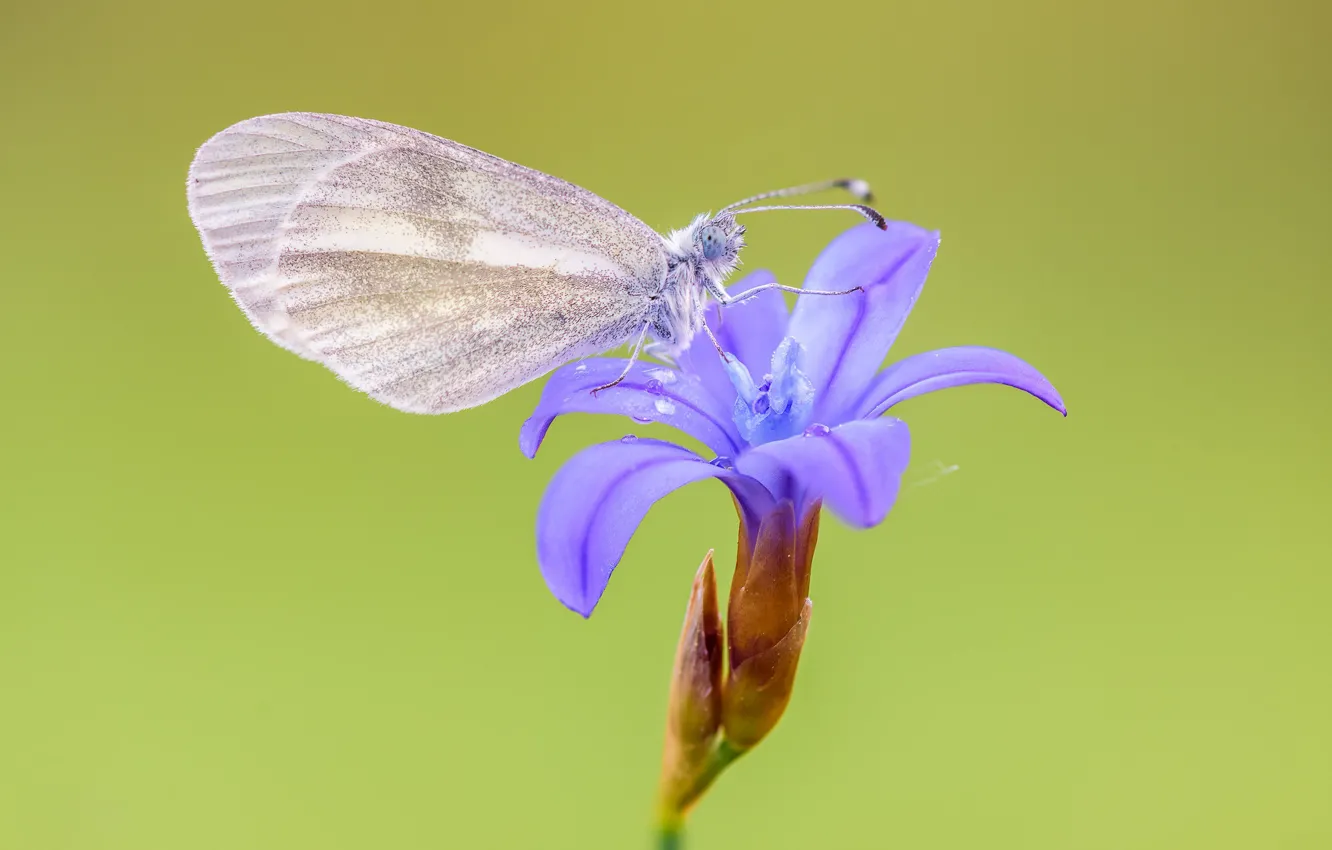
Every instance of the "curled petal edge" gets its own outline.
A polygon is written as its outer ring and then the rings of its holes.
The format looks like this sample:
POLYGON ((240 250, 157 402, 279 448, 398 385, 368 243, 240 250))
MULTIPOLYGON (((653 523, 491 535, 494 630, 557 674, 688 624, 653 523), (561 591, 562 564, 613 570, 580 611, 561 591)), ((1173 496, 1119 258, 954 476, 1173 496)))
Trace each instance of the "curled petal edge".
POLYGON ((714 465, 685 448, 657 440, 630 438, 591 446, 571 458, 551 479, 538 510, 536 533, 538 562, 549 589, 565 606, 587 618, 600 599, 631 538, 652 505, 670 492, 693 482, 711 478, 719 479, 729 488, 751 528, 759 527, 760 518, 772 510, 772 497, 760 482, 727 467, 714 465))
POLYGON ((551 375, 533 412, 520 429, 519 446, 525 457, 534 458, 554 419, 573 412, 621 415, 640 423, 657 422, 671 426, 698 440, 719 455, 733 456, 739 453, 743 445, 732 421, 730 405, 720 405, 698 378, 651 362, 636 362, 622 383, 593 395, 592 390, 610 383, 623 372, 627 360, 619 358, 592 358, 564 366, 551 375))
POLYGON ((1060 395, 1051 382, 1032 366, 1014 355, 992 348, 968 346, 935 350, 911 356, 890 366, 878 375, 865 394, 860 406, 862 419, 877 417, 897 404, 914 397, 946 388, 985 383, 1007 385, 1023 391, 1042 401, 1062 415, 1067 416, 1067 409, 1060 395))

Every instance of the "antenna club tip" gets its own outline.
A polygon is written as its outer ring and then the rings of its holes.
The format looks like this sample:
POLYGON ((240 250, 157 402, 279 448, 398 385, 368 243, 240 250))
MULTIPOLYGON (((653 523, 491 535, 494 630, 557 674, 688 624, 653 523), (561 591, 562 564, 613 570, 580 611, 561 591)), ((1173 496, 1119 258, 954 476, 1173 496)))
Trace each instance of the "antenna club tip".
POLYGON ((862 201, 869 202, 873 200, 873 194, 870 186, 867 181, 855 178, 850 178, 838 181, 839 185, 862 201))
POLYGON ((885 231, 888 229, 888 223, 884 216, 874 209, 870 207, 862 205, 854 205, 856 209, 878 228, 885 231))

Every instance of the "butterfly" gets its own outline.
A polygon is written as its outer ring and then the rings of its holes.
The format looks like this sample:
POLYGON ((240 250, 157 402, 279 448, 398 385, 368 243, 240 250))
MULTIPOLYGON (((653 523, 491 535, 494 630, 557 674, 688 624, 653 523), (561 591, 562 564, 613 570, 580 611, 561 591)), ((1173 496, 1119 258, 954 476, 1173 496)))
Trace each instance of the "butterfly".
POLYGON ((328 114, 286 113, 253 118, 224 129, 200 147, 190 167, 187 186, 188 210, 219 276, 254 326, 278 345, 327 367, 348 384, 393 407, 407 412, 441 414, 481 405, 570 361, 632 343, 630 364, 643 352, 669 361, 703 332, 722 351, 703 318, 709 298, 728 306, 768 289, 804 291, 771 283, 731 296, 723 286, 746 243, 736 215, 778 209, 852 209, 886 229, 884 218, 866 205, 751 206, 762 200, 840 188, 868 202, 869 186, 862 180, 834 180, 763 193, 695 218, 689 225, 662 236, 618 206, 573 184, 440 137, 384 122, 328 114))

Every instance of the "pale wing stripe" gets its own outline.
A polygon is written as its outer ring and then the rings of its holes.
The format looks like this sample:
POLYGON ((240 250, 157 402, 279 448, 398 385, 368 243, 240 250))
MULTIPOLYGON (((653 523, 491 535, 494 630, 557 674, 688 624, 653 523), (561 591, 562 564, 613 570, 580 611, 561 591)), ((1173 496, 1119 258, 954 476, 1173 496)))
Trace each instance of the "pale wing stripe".
MULTIPOLYGON (((317 302, 295 304, 286 303, 287 310, 293 316, 344 302, 356 302, 384 297, 411 295, 424 292, 441 292, 485 287, 490 288, 516 282, 519 278, 488 278, 472 280, 455 280, 418 288, 384 290, 346 295, 317 302)), ((313 280, 293 282, 292 290, 304 285, 313 287, 321 284, 313 280)), ((283 288, 285 303, 291 301, 290 297, 285 294, 291 290, 283 288)), ((384 255, 391 257, 396 255, 384 255)))
MULTIPOLYGON (((196 220, 207 225, 210 232, 220 229, 233 228, 259 221, 281 221, 288 208, 285 203, 274 202, 262 204, 256 204, 250 208, 240 207, 232 209, 219 208, 205 212, 197 209, 195 211, 196 220)), ((270 237, 275 237, 279 226, 274 223, 269 232, 270 237)), ((207 244, 211 248, 211 238, 207 244)))
POLYGON ((249 242, 257 238, 264 238, 274 230, 274 225, 283 221, 277 218, 251 220, 238 224, 211 229, 210 247, 215 250, 232 246, 244 242, 249 242))
POLYGON ((549 268, 563 274, 601 273, 629 279, 629 270, 602 255, 576 249, 570 245, 502 232, 489 228, 458 227, 459 223, 437 219, 421 221, 425 217, 385 212, 376 208, 319 202, 312 204, 302 204, 293 211, 283 233, 284 247, 283 255, 328 252, 373 252, 440 260, 464 260, 494 267, 549 268), (465 255, 460 256, 460 246, 465 246, 465 255))
POLYGON ((374 207, 358 205, 337 204, 325 202, 316 203, 301 203, 298 209, 333 209, 364 210, 389 213, 396 216, 428 224, 447 225, 454 225, 460 222, 465 222, 469 224, 485 224, 484 220, 477 218, 470 218, 463 214, 450 218, 444 218, 402 209, 392 210, 382 210, 378 207, 374 207))
MULTIPOLYGON (((307 181, 299 180, 287 180, 289 181, 273 182, 249 183, 240 187, 211 192, 198 192, 194 195, 196 203, 211 202, 212 199, 260 190, 269 189, 288 189, 294 186, 298 186, 307 181)), ((271 193, 259 193, 281 196, 288 194, 284 192, 273 192, 271 193)))
POLYGON ((274 158, 284 162, 297 163, 306 158, 318 161, 326 159, 335 162, 354 151, 348 150, 303 150, 255 153, 221 159, 203 160, 196 160, 192 173, 194 177, 212 178, 223 175, 242 174, 250 170, 248 167, 237 167, 229 164, 233 163, 247 162, 257 169, 272 167, 265 163, 254 163, 259 159, 274 158))
MULTIPOLYGON (((197 220, 206 225, 210 231, 217 228, 233 227, 262 219, 266 220, 281 219, 289 209, 289 205, 284 201, 269 201, 271 202, 256 203, 251 206, 220 206, 207 210, 195 210, 197 220)), ((277 236, 278 226, 272 227, 272 235, 277 236)))
POLYGON ((363 251, 440 260, 458 260, 457 229, 445 223, 429 225, 404 220, 390 213, 369 209, 338 206, 309 207, 302 205, 295 210, 283 230, 283 254, 336 253, 363 251))
POLYGON ((630 273, 623 267, 594 253, 579 251, 567 245, 542 241, 491 230, 482 230, 475 234, 469 246, 466 260, 496 267, 519 265, 530 268, 552 268, 559 273, 573 275, 599 273, 627 279, 630 273))

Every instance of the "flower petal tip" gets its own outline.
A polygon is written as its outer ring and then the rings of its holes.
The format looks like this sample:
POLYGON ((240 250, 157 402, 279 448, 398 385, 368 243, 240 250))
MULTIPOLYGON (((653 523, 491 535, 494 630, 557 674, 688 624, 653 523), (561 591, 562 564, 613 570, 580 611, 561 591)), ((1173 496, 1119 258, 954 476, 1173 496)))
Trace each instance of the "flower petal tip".
POLYGON ((1055 388, 1046 382, 1050 392, 1043 394, 1032 393, 1038 398, 1054 410, 1059 413, 1062 417, 1067 418, 1068 412, 1066 404, 1055 388))
POLYGON ((551 423, 550 418, 540 422, 536 416, 526 419, 520 429, 519 440, 520 452, 529 459, 534 459, 551 423))
POLYGON ((589 619, 600 601, 601 595, 599 594, 594 598, 576 598, 555 594, 558 602, 570 611, 578 615, 585 620, 589 619))
MULTIPOLYGON (((593 598, 578 597, 576 588, 571 593, 569 589, 549 586, 551 593, 562 606, 586 620, 590 618, 600 600, 600 594, 593 598)), ((538 560, 543 573, 549 573, 546 563, 538 560)))

